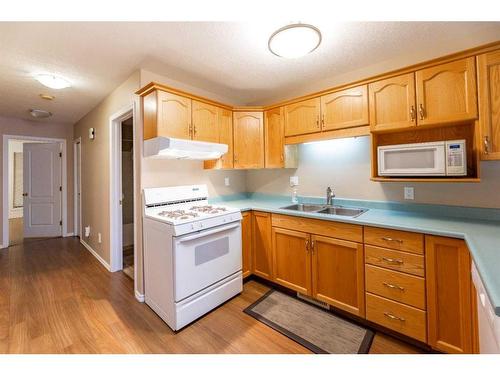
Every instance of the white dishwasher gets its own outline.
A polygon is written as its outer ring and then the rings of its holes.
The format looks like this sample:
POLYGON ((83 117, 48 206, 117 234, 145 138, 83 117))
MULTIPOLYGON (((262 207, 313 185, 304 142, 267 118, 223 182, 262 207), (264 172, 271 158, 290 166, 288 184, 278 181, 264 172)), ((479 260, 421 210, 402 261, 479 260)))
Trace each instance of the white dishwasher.
POLYGON ((493 307, 489 299, 484 286, 474 263, 472 263, 472 277, 477 293, 477 301, 478 317, 479 331, 480 353, 483 354, 500 354, 500 316, 496 315, 493 307))

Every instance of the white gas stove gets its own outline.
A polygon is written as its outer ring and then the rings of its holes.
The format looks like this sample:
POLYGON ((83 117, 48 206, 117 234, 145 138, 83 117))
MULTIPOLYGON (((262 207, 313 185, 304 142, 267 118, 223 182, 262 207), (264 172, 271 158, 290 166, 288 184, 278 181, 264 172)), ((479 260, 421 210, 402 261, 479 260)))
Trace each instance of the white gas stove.
POLYGON ((178 330, 242 291, 241 252, 241 214, 239 210, 222 206, 208 204, 208 191, 205 185, 144 189, 144 218, 143 222, 144 242, 144 259, 145 301, 174 331, 178 330))

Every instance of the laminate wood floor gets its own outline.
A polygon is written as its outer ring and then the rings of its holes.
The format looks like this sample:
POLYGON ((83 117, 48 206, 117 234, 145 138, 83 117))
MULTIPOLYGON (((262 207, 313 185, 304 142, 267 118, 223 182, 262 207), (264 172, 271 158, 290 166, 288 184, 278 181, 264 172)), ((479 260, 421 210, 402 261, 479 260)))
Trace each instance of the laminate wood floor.
MULTIPOLYGON (((146 305, 136 301, 133 291, 133 281, 122 272, 110 273, 74 238, 63 238, 26 243, 0 250, 0 353, 309 353, 305 348, 242 312, 242 310, 266 292, 269 288, 254 281, 245 284, 243 293, 176 334, 146 305)), ((384 335, 377 334, 371 349, 371 353, 418 353, 419 349, 384 335)))

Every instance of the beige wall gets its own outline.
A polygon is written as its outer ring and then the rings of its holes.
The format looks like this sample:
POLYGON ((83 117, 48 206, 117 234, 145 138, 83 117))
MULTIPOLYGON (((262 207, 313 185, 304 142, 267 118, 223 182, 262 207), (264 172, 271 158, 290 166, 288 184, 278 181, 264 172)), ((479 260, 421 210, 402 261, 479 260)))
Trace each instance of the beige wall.
POLYGON ((482 162, 481 167, 482 183, 382 183, 370 181, 370 146, 369 137, 360 137, 305 144, 299 146, 299 165, 298 169, 282 170, 263 170, 247 172, 247 191, 265 193, 290 195, 292 190, 289 185, 289 177, 295 175, 299 176, 299 184, 298 191, 299 195, 324 197, 327 186, 331 186, 337 197, 342 198, 364 199, 371 200, 404 201, 403 194, 403 186, 413 186, 415 190, 415 200, 410 202, 500 208, 500 200, 497 195, 500 190, 500 162, 482 162))
POLYGON ((98 254, 101 258, 109 264, 110 260, 110 231, 109 222, 110 212, 109 208, 110 200, 110 180, 109 176, 110 164, 110 132, 109 123, 111 115, 133 104, 135 99, 134 92, 139 89, 140 81, 139 70, 118 87, 92 110, 74 125, 74 138, 81 137, 81 157, 82 189, 81 194, 82 216, 82 227, 91 226, 91 234, 89 238, 82 237, 98 254), (90 141, 87 130, 91 127, 95 128, 95 139, 90 141), (98 244, 98 233, 102 234, 102 242, 98 244))
MULTIPOLYGON (((71 125, 52 123, 48 121, 31 121, 20 119, 0 116, 0 135, 16 135, 51 138, 57 138, 66 139, 67 153, 66 152, 67 175, 67 232, 73 232, 73 152, 72 148, 73 134, 73 128, 71 125)), ((0 165, 3 165, 3 142, 0 142, 0 165)), ((3 207, 3 200, 0 200, 1 212, 9 207, 3 207)), ((3 233, 0 229, 0 244, 3 243, 3 233)), ((0 227, 3 227, 3 219, 0 214, 0 227)), ((3 194, 2 188, 4 187, 0 186, 0 195, 3 194)))

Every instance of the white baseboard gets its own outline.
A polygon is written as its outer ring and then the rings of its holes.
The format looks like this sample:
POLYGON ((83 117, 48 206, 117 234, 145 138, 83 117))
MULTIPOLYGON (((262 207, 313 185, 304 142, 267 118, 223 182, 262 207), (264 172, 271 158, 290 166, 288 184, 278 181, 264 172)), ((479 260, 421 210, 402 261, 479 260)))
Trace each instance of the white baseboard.
POLYGON ((144 294, 139 293, 136 289, 135 292, 135 296, 138 301, 142 303, 145 301, 145 297, 144 294))
POLYGON ((68 232, 64 234, 63 233, 63 237, 70 237, 74 236, 74 233, 72 232, 68 232))
POLYGON ((109 264, 101 257, 98 254, 91 246, 87 244, 84 240, 80 239, 80 243, 99 261, 108 271, 111 271, 111 268, 109 264))

